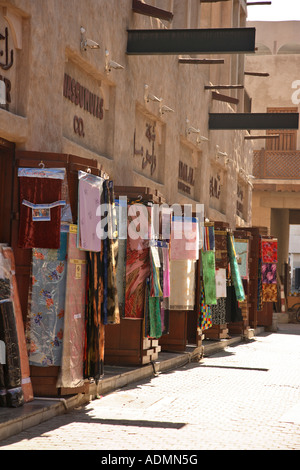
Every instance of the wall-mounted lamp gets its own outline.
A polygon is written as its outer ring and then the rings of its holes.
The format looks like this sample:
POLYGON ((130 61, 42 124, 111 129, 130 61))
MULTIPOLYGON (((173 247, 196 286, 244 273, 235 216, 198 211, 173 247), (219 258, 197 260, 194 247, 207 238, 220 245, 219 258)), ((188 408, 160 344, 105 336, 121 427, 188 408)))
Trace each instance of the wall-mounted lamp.
POLYGON ((100 47, 100 45, 94 41, 90 39, 86 38, 86 31, 82 26, 80 29, 81 36, 80 47, 82 51, 86 51, 88 47, 92 49, 99 49, 100 47))
POLYGON ((107 74, 110 73, 112 68, 115 69, 124 69, 124 67, 116 62, 109 59, 109 51, 107 50, 105 50, 105 71, 107 74))
POLYGON ((160 104, 159 113, 161 115, 166 114, 164 113, 174 112, 174 110, 169 107, 165 105, 160 104))
POLYGON ((198 134, 197 135, 197 141, 196 139, 197 144, 200 144, 201 142, 205 142, 209 141, 209 139, 205 137, 200 135, 201 132, 200 129, 195 128, 193 127, 189 127, 189 121, 190 120, 186 119, 186 136, 192 133, 198 134))
POLYGON ((225 161, 225 165, 228 165, 230 162, 233 166, 234 165, 236 164, 234 160, 230 158, 226 158, 225 161))
POLYGON ((144 87, 144 100, 145 102, 149 102, 150 100, 155 102, 159 102, 159 104, 162 100, 162 98, 158 98, 158 97, 154 95, 149 92, 149 86, 146 84, 144 87))
POLYGON ((224 158, 228 156, 229 155, 225 152, 220 151, 220 149, 219 145, 216 145, 216 159, 218 159, 220 157, 224 157, 224 158))

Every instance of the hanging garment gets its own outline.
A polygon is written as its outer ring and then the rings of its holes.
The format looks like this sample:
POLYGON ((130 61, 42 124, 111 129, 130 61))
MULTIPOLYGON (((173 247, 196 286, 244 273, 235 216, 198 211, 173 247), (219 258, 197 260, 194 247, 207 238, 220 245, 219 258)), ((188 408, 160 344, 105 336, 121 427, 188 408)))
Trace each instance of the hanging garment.
POLYGON ((218 298, 217 300, 217 304, 215 305, 211 305, 211 310, 212 324, 215 325, 222 325, 226 323, 226 298, 218 298))
POLYGON ((103 249, 98 252, 87 252, 87 275, 85 319, 85 334, 84 357, 84 378, 93 378, 97 383, 104 374, 104 336, 105 330, 102 315, 103 296, 104 292, 103 287, 103 249))
POLYGON ((150 241, 150 297, 162 297, 163 293, 162 286, 163 278, 161 274, 163 273, 162 266, 160 258, 158 244, 155 242, 150 241))
POLYGON ((13 251, 11 247, 3 247, 2 251, 5 259, 9 260, 10 264, 11 274, 11 286, 12 284, 11 296, 13 304, 14 309, 18 340, 20 358, 21 368, 22 383, 21 384, 25 403, 29 402, 33 400, 33 390, 30 375, 30 369, 28 357, 26 341, 24 329, 24 325, 18 290, 18 287, 15 272, 15 260, 13 251))
MULTIPOLYGON (((116 201, 115 210, 116 208, 116 214, 118 238, 118 249, 116 257, 116 281, 117 291, 119 306, 119 313, 121 317, 124 317, 125 301, 126 277, 126 251, 127 241, 126 237, 122 238, 121 239, 120 235, 122 220, 122 208, 120 208, 119 201, 116 201)), ((127 223, 127 214, 126 216, 126 225, 127 223)), ((126 215, 127 213, 127 205, 126 207, 126 215)))
POLYGON ((228 285, 227 287, 226 308, 226 323, 240 322, 243 321, 242 312, 237 300, 236 293, 234 285, 228 285))
POLYGON ((100 177, 79 170, 78 175, 78 230, 77 247, 87 251, 99 252, 101 248, 101 211, 101 207, 103 188, 104 179, 100 177))
POLYGON ((205 225, 202 230, 203 230, 203 245, 202 250, 205 251, 214 251, 215 249, 215 234, 214 225, 212 224, 205 224, 205 225))
POLYGON ((226 286, 226 269, 222 269, 216 268, 216 297, 219 298, 226 297, 227 293, 226 286))
POLYGON ((28 306, 28 316, 26 333, 29 352, 29 361, 31 365, 42 367, 55 366, 61 366, 61 360, 63 340, 66 284, 66 280, 67 232, 61 232, 60 245, 60 250, 44 249, 40 249, 36 248, 32 250, 32 264, 31 283, 28 306))
POLYGON ((228 250, 230 265, 232 281, 235 288, 236 296, 238 301, 242 301, 245 299, 245 295, 242 281, 237 261, 235 248, 234 237, 232 234, 228 233, 228 250))
POLYGON ((234 240, 235 248, 236 252, 237 262, 239 269, 240 275, 242 279, 249 279, 248 264, 248 244, 247 240, 237 239, 234 240))
POLYGON ((265 302, 277 302, 278 297, 277 294, 277 284, 262 284, 262 301, 265 302))
POLYGON ((65 169, 49 169, 19 168, 18 173, 19 180, 20 208, 19 239, 19 248, 38 248, 59 249, 60 241, 61 207, 67 203, 61 199, 62 191, 62 185, 65 175, 65 169))
POLYGON ((77 226, 71 225, 68 228, 67 253, 66 282, 65 308, 64 317, 64 328, 61 365, 57 382, 56 387, 72 388, 81 386, 84 382, 83 375, 84 347, 85 327, 85 305, 86 273, 87 265, 85 252, 77 248, 77 226))
POLYGON ((215 255, 214 251, 202 251, 201 252, 202 268, 203 284, 205 296, 205 303, 209 305, 213 305, 217 303, 216 292, 216 278, 215 259, 215 255))
POLYGON ((277 282, 277 264, 275 263, 262 263, 261 269, 262 275, 262 283, 265 284, 276 284, 277 282))
POLYGON ((103 241, 103 260, 105 272, 104 277, 105 286, 104 287, 104 294, 103 317, 105 315, 104 324, 116 324, 120 323, 119 303, 118 296, 116 273, 116 262, 118 254, 118 242, 117 223, 114 198, 113 183, 112 181, 105 180, 103 184, 103 188, 104 202, 107 206, 108 211, 107 216, 107 223, 105 230, 107 235, 103 241))
POLYGON ((278 259, 277 257, 277 253, 278 243, 276 239, 263 239, 261 240, 262 258, 262 262, 265 263, 277 263, 278 259))
MULTIPOLYGON (((124 318, 139 319, 144 317, 144 307, 145 297, 146 281, 150 274, 150 263, 149 242, 148 238, 143 238, 140 236, 133 238, 129 229, 130 225, 137 223, 136 216, 128 214, 128 235, 126 249, 126 279, 125 302, 125 311, 124 318)), ((150 213, 149 207, 147 210, 149 220, 145 222, 149 228, 151 226, 150 213)))
POLYGON ((194 310, 195 302, 195 278, 196 260, 170 260, 170 310, 194 310))
POLYGON ((205 330, 212 327, 212 320, 211 307, 205 303, 205 297, 203 285, 201 283, 200 294, 200 305, 198 321, 198 325, 201 330, 205 330))
POLYGON ((262 241, 260 236, 259 240, 258 259, 258 274, 257 272, 258 279, 257 281, 258 285, 257 304, 257 311, 261 311, 263 307, 263 297, 262 278, 262 241))
POLYGON ((173 217, 171 225, 171 239, 170 244, 171 248, 170 253, 170 259, 173 260, 197 260, 199 257, 199 224, 197 218, 185 217, 173 217))

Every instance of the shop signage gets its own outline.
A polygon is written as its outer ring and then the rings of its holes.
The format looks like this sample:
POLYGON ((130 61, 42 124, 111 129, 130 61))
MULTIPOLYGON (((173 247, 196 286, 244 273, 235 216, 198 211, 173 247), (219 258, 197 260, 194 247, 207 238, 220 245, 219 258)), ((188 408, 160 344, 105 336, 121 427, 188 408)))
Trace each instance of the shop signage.
POLYGON ((221 178, 219 174, 215 175, 217 176, 211 176, 210 181, 209 192, 210 190, 210 197, 213 197, 217 199, 220 199, 221 189, 221 178))
POLYGON ((150 124, 146 122, 146 128, 145 135, 148 141, 147 146, 149 145, 150 149, 146 148, 145 150, 143 146, 139 149, 136 148, 136 143, 135 141, 136 137, 136 133, 134 133, 134 155, 141 156, 142 158, 142 169, 145 169, 150 164, 150 171, 152 176, 155 172, 156 166, 155 143, 156 139, 155 125, 150 124))
MULTIPOLYGON (((97 119, 102 120, 104 116, 103 108, 104 104, 103 98, 93 93, 83 86, 77 81, 69 75, 65 73, 64 78, 63 92, 63 96, 75 105, 88 112, 97 119)), ((84 126, 83 119, 75 115, 73 119, 73 124, 74 132, 81 137, 84 137, 84 126)))
POLYGON ((194 168, 190 167, 186 164, 181 161, 179 161, 178 174, 178 190, 180 190, 188 194, 191 194, 191 187, 195 186, 194 173, 194 168))
MULTIPOLYGON (((0 67, 3 71, 7 71, 13 66, 14 60, 14 50, 9 50, 8 41, 8 29, 6 26, 5 30, 4 35, 0 32, 0 67)), ((8 78, 1 74, 0 75, 0 81, 4 83, 5 93, 3 99, 2 104, 6 105, 6 109, 8 109, 8 106, 11 102, 11 82, 8 78)))

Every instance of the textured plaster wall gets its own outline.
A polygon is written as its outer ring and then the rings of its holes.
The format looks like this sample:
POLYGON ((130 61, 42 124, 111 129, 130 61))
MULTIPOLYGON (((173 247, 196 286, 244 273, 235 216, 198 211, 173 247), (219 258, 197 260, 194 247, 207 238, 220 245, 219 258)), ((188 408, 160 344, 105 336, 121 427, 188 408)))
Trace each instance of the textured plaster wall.
MULTIPOLYGON (((8 113, 0 109, 0 136, 16 142, 18 148, 37 151, 71 153, 85 157, 97 158, 105 170, 118 185, 129 185, 153 187, 165 195, 168 203, 205 203, 206 216, 213 219, 229 221, 231 226, 251 224, 251 187, 239 176, 239 169, 244 168, 249 175, 252 170, 252 144, 244 139, 245 131, 208 131, 208 112, 234 112, 243 106, 243 99, 238 107, 211 100, 211 92, 203 90, 205 84, 229 83, 234 79, 236 59, 226 55, 224 65, 196 66, 178 64, 178 56, 126 56, 127 29, 171 27, 168 23, 132 13, 132 0, 66 0, 18 0, 0 1, 0 6, 7 7, 22 20, 23 49, 16 51, 16 64, 15 113, 10 113, 10 118, 15 124, 15 131, 5 132, 5 117, 8 113), (101 121, 63 97, 64 76, 65 72, 81 83, 93 93, 102 97, 104 101, 104 117, 101 121), (134 138, 135 130, 139 146, 145 147, 143 131, 143 120, 155 123, 155 150, 159 159, 157 174, 150 175, 148 166, 141 168, 142 158, 134 154, 134 138), (181 158, 194 170, 195 184, 189 197, 177 189, 179 162, 181 158), (149 85, 150 92, 163 99, 163 104, 173 109, 174 113, 159 114, 159 103, 144 101, 144 84, 149 85), (208 194, 211 174, 221 174, 221 196, 219 201, 213 201, 208 194), (100 49, 80 51, 80 26, 86 28, 87 36, 100 44, 100 49), (244 214, 242 218, 236 217, 236 202, 237 182, 244 188, 244 214), (201 129, 201 135, 208 137, 210 141, 197 144, 195 134, 186 135, 186 118, 191 126, 201 129), (123 66, 125 70, 112 70, 110 74, 105 73, 105 50, 109 50, 110 58, 123 66), (216 144, 233 161, 226 166, 216 164, 216 144), (74 114, 83 119, 85 133, 84 137, 75 133, 73 127, 74 114), (21 124, 24 136, 20 140, 18 128, 21 124)), ((189 17, 181 0, 158 5, 167 9, 173 5, 175 18, 173 27, 202 27, 207 25, 229 27, 232 23, 232 3, 210 5, 204 4, 200 14, 197 9, 198 1, 191 0, 192 11, 189 17)))

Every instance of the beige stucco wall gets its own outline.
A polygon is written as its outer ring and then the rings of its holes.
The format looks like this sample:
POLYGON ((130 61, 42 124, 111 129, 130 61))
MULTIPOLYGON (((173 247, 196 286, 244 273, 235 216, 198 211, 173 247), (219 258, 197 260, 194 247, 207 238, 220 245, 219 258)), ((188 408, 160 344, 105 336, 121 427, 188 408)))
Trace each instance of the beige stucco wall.
POLYGON ((117 185, 129 185, 153 187, 163 193, 168 203, 204 204, 206 216, 215 220, 226 220, 232 225, 251 225, 251 187, 238 171, 243 168, 248 175, 252 170, 252 143, 244 140, 245 131, 208 131, 209 112, 235 112, 243 107, 243 93, 230 92, 226 93, 241 98, 239 107, 211 100, 211 91, 204 90, 204 84, 240 83, 243 78, 243 56, 225 56, 225 65, 179 65, 177 56, 126 56, 127 29, 178 27, 218 27, 243 26, 245 19, 245 1, 241 0, 239 9, 232 12, 232 2, 200 6, 199 0, 181 1, 162 0, 149 3, 165 9, 173 8, 174 24, 132 13, 132 0, 67 0, 16 0, 6 1, 0 0, 0 15, 3 27, 3 14, 9 12, 13 18, 10 39, 14 28, 21 25, 22 47, 15 49, 15 61, 13 69, 13 102, 9 112, 0 108, 0 136, 16 143, 16 148, 33 151, 70 153, 85 157, 96 158, 117 185), (63 96, 64 77, 66 73, 95 95, 104 100, 104 119, 98 119, 63 96), (156 167, 152 175, 148 164, 142 169, 142 157, 134 154, 134 148, 152 151, 145 135, 146 123, 155 127, 155 145, 156 167), (180 159, 194 170, 195 184, 189 197, 178 190, 178 171, 180 159), (144 84, 149 85, 150 92, 163 99, 163 103, 175 111, 160 115, 158 103, 144 101, 144 84), (87 37, 99 43, 100 49, 80 51, 80 29, 82 25, 86 30, 87 37), (219 175, 221 195, 219 200, 209 196, 210 177, 219 175), (109 50, 110 58, 123 66, 123 70, 112 70, 108 75, 105 71, 105 50, 109 50), (192 127, 198 128, 209 141, 196 144, 196 134, 186 134, 186 118, 192 127), (244 209, 242 217, 236 215, 237 184, 242 189, 244 209), (232 159, 227 166, 216 162, 216 145, 232 159), (75 115, 84 122, 84 137, 74 133, 73 120, 75 115))

